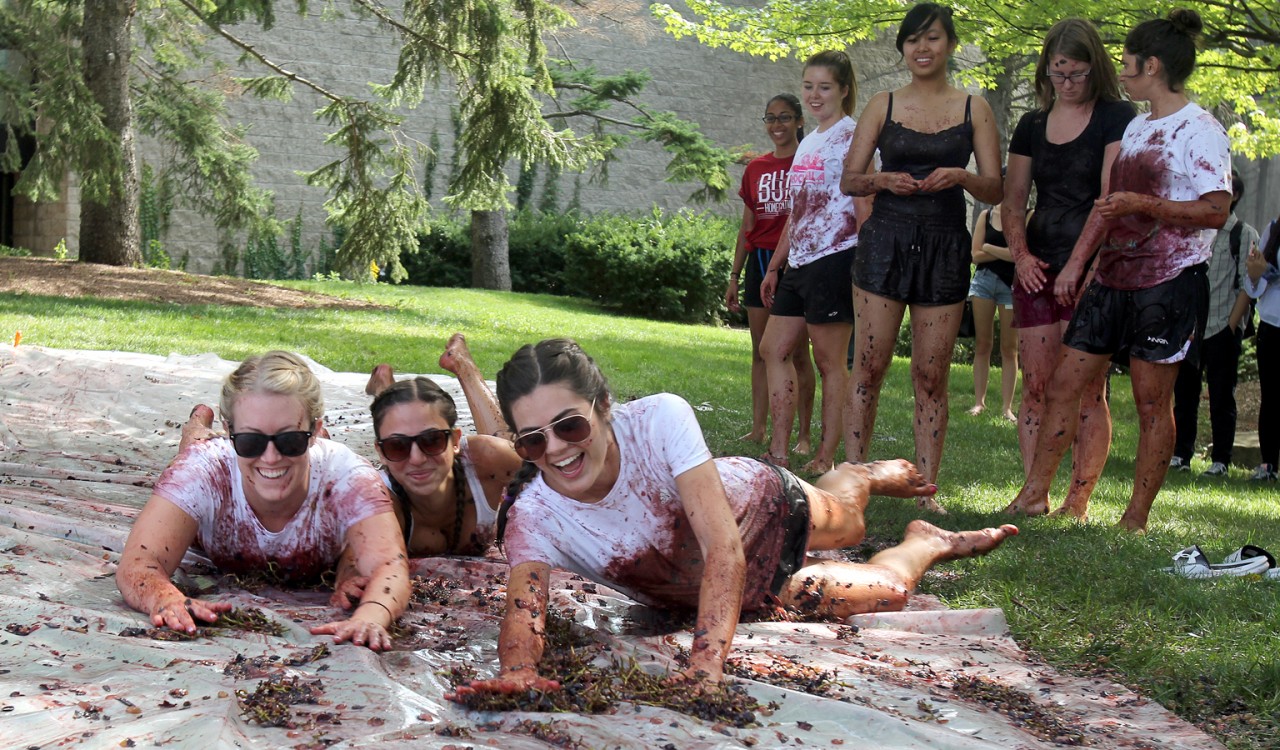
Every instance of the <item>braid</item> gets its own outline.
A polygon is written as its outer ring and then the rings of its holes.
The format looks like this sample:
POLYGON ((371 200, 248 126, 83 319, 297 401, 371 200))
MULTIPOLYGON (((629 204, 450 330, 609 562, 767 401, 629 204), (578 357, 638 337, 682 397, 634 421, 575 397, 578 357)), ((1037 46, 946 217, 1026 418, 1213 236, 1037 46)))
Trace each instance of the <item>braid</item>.
POLYGON ((495 544, 501 547, 503 543, 509 510, 514 505, 519 493, 538 475, 538 469, 535 463, 528 461, 524 462, 507 487, 498 511, 495 544))

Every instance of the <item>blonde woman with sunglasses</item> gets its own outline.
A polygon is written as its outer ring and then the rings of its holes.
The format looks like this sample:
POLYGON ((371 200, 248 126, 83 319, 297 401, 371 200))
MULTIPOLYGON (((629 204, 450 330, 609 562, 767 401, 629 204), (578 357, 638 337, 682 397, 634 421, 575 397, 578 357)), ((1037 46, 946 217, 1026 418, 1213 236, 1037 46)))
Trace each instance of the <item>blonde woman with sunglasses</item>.
POLYGON ((126 604, 149 615, 153 625, 191 633, 199 621, 211 623, 233 607, 229 602, 211 602, 185 596, 169 580, 189 547, 196 546, 223 572, 247 574, 271 569, 287 583, 315 583, 346 551, 359 574, 371 582, 349 616, 311 628, 311 632, 381 651, 391 646, 388 628, 408 604, 409 578, 405 549, 388 494, 375 468, 345 447, 321 437, 323 406, 320 383, 301 358, 289 352, 275 351, 245 360, 223 383, 219 409, 229 437, 197 441, 185 447, 155 483, 153 493, 133 525, 115 577, 126 604))
POLYGON ((783 468, 750 458, 712 458, 691 405, 675 394, 658 394, 617 405, 596 363, 573 341, 554 339, 521 348, 497 375, 497 395, 503 418, 512 430, 515 451, 526 461, 503 502, 497 532, 511 567, 506 614, 498 638, 499 676, 458 688, 455 700, 472 693, 559 689, 557 681, 539 675, 551 569, 565 569, 619 590, 644 605, 697 612, 689 665, 681 679, 719 682, 741 612, 780 603, 817 616, 844 617, 857 613, 901 609, 923 573, 936 562, 988 552, 1018 530, 1014 526, 955 533, 914 520, 901 544, 877 554, 865 565, 807 558, 810 551, 836 549, 857 543, 864 535, 863 511, 871 494, 912 497, 937 491, 907 461, 840 465, 810 485, 783 468))

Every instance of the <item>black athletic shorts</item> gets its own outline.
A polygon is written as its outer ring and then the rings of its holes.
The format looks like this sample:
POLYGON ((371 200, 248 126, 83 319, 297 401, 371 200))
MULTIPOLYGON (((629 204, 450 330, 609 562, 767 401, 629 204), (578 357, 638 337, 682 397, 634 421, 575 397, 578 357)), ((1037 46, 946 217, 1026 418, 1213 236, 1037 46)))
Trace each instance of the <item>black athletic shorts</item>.
POLYGON ((779 280, 771 312, 772 315, 795 317, 803 316, 808 324, 837 323, 853 324, 854 320, 852 282, 852 266, 855 247, 819 258, 801 267, 789 267, 779 280))
POLYGON ((1170 364, 1188 361, 1193 367, 1198 363, 1200 342, 1203 337, 1208 308, 1209 288, 1206 271, 1208 265, 1203 263, 1185 269, 1175 278, 1147 289, 1131 290, 1114 289, 1093 281, 1081 296, 1063 339, 1064 345, 1092 354, 1107 354, 1135 358, 1144 362, 1170 364))
POLYGON ((777 569, 770 585, 770 592, 776 597, 789 578, 805 565, 807 548, 810 531, 810 513, 807 494, 801 481, 787 469, 768 464, 779 474, 783 495, 788 503, 789 513, 784 521, 785 531, 777 569))
POLYGON ((760 294, 760 287, 774 251, 763 248, 754 248, 746 255, 745 270, 745 285, 741 289, 741 298, 743 307, 758 308, 765 308, 764 304, 760 294))

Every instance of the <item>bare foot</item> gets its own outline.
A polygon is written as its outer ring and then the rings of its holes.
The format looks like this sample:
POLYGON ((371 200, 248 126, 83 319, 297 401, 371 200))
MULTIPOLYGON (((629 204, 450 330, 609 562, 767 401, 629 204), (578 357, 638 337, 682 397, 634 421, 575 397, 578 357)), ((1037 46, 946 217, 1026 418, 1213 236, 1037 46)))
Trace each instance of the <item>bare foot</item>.
POLYGON ((1002 544, 1007 538, 1019 534, 1019 529, 1013 524, 1004 524, 997 528, 987 528, 979 530, 956 532, 941 529, 925 521, 916 519, 910 522, 906 528, 904 535, 904 542, 913 537, 928 537, 939 548, 939 556, 936 561, 940 561, 977 556, 986 554, 1002 544))
POLYGON ((439 365, 447 371, 455 375, 459 375, 459 369, 469 365, 474 365, 473 359, 466 342, 465 336, 460 333, 454 333, 449 339, 444 350, 438 361, 439 365))
POLYGON ((394 372, 391 366, 385 363, 379 363, 373 368, 365 388, 366 395, 376 396, 384 390, 394 384, 394 372))
POLYGON ((764 428, 757 429, 753 428, 751 432, 745 434, 738 439, 741 441, 757 443, 763 442, 764 438, 765 440, 764 428))
POLYGON ((1003 418, 1007 421, 1014 423, 1017 423, 1017 418, 1014 412, 1010 409, 1006 409, 1003 413, 1003 418))
POLYGON ((977 404, 966 412, 971 416, 977 416, 982 414, 985 410, 985 404, 977 404))
POLYGON ((1048 513, 1048 498, 1047 494, 1032 498, 1025 498, 1021 492, 1004 510, 1005 513, 1013 515, 1020 514, 1031 516, 1043 515, 1048 513))
POLYGON ((803 435, 798 437, 797 442, 794 448, 794 452, 800 455, 809 455, 811 451, 811 443, 809 435, 803 435))
POLYGON ((834 466, 834 459, 825 458, 821 456, 817 456, 802 467, 801 472, 810 475, 822 475, 832 470, 834 466))
POLYGON ((862 464, 841 464, 841 466, 849 465, 866 476, 872 494, 902 498, 934 495, 937 491, 937 486, 924 478, 912 463, 904 459, 878 461, 862 464))
POLYGON ((1049 514, 1055 517, 1060 517, 1069 516, 1081 522, 1087 521, 1087 507, 1065 504, 1049 514))
POLYGON ((191 412, 188 421, 182 426, 179 447, 179 453, 193 443, 215 438, 217 434, 212 428, 214 413, 210 406, 198 403, 191 412))
POLYGON ((758 460, 782 468, 790 468, 789 458, 786 456, 776 456, 770 453, 760 455, 758 460))
POLYGON ((1146 533, 1147 519, 1144 517, 1140 519, 1136 517, 1136 514, 1132 514, 1127 510, 1116 525, 1120 529, 1138 533, 1146 533))

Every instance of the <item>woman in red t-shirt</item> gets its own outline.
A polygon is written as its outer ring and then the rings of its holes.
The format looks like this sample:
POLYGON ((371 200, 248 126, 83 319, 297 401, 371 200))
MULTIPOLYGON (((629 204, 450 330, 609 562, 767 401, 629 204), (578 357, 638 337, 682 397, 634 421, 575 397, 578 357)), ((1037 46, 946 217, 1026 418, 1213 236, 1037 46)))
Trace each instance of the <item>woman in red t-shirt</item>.
MULTIPOLYGON (((753 159, 745 169, 739 194, 744 203, 743 217, 725 301, 730 310, 736 312, 740 305, 746 308, 752 344, 752 430, 742 439, 759 442, 766 438, 766 421, 769 413, 767 373, 760 351, 760 343, 770 314, 760 295, 760 285, 790 211, 787 181, 793 158, 803 134, 803 114, 798 98, 790 94, 779 94, 768 102, 763 120, 766 132, 773 143, 773 151, 753 159), (746 282, 739 302, 739 281, 744 265, 747 272, 746 282)), ((803 343, 803 356, 793 356, 797 382, 799 426, 796 453, 807 454, 810 449, 810 430, 816 381, 806 337, 803 343)))

